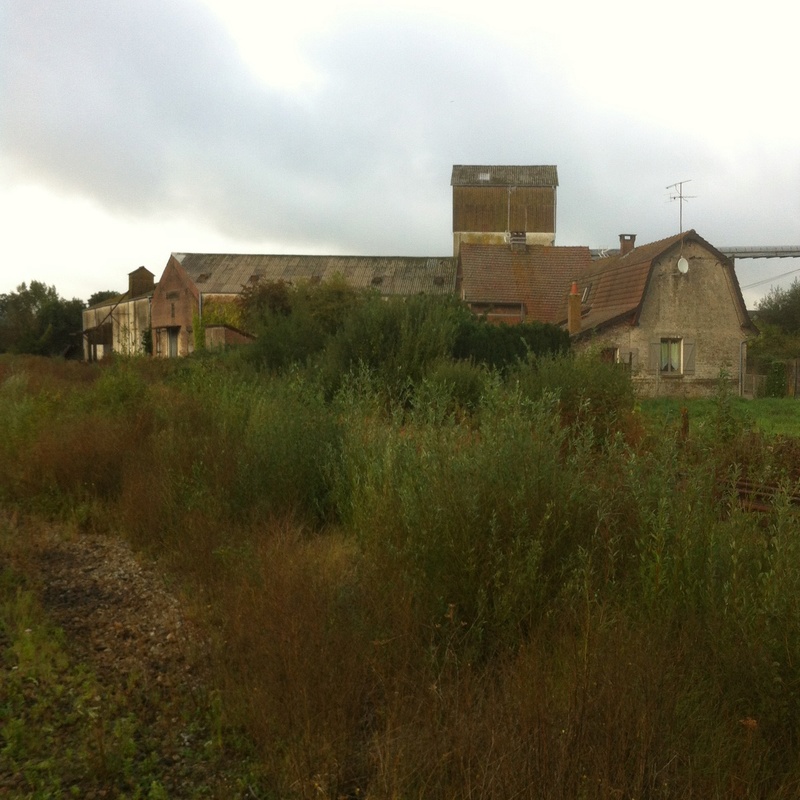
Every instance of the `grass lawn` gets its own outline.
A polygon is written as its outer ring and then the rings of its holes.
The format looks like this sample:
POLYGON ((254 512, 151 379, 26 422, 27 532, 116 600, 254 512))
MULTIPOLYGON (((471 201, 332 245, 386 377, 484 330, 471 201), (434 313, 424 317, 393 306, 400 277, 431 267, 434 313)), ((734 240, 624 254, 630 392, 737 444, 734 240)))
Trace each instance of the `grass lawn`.
MULTIPOLYGON (((733 396, 730 400, 733 414, 745 426, 769 435, 800 436, 800 400, 793 398, 765 398, 750 400, 733 396)), ((693 427, 702 425, 713 417, 716 408, 715 401, 711 399, 693 399, 663 398, 641 399, 640 404, 641 411, 648 425, 674 425, 679 423, 683 406, 688 407, 690 423, 693 427)))

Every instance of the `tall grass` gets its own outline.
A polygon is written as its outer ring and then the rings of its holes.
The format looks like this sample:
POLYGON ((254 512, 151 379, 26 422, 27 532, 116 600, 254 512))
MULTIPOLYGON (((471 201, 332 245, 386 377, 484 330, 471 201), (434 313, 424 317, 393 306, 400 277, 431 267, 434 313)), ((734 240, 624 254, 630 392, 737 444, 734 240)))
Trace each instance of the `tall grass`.
POLYGON ((573 798, 795 797, 800 783, 800 682, 800 576, 796 513, 786 496, 761 516, 744 512, 736 501, 735 480, 742 474, 792 482, 797 449, 738 425, 735 408, 720 396, 704 424, 683 431, 680 416, 643 421, 623 373, 576 359, 542 360, 502 376, 474 365, 434 361, 402 397, 387 391, 378 371, 366 365, 340 379, 334 399, 314 374, 296 368, 280 376, 251 372, 243 362, 205 359, 166 366, 137 361, 49 376, 41 365, 5 362, 0 399, 8 433, 1 442, 0 487, 4 504, 68 518, 120 531, 163 561, 205 622, 224 718, 249 731, 277 797, 573 798))

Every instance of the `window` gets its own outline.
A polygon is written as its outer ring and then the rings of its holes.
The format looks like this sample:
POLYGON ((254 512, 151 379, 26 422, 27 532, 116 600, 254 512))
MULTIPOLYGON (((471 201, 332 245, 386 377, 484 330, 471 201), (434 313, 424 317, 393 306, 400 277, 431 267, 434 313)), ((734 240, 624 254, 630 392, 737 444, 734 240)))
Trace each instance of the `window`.
POLYGON ((600 350, 600 360, 605 363, 615 364, 619 362, 619 349, 616 347, 606 347, 600 350))
POLYGON ((662 338, 660 344, 660 369, 662 374, 681 374, 683 370, 682 367, 682 339, 676 338, 662 338))
MULTIPOLYGON (((649 346, 649 372, 659 374, 663 377, 673 377, 678 378, 695 374, 696 342, 685 338, 669 336, 653 340, 649 346)), ((631 360, 632 364, 636 359, 635 353, 631 360)))

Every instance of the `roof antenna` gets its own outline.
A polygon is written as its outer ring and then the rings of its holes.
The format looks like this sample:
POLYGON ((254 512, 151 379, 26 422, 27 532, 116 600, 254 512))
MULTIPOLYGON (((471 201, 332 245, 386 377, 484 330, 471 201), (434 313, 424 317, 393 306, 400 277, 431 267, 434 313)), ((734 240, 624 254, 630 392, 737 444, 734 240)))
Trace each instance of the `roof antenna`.
POLYGON ((669 200, 679 200, 679 227, 681 239, 680 240, 680 252, 677 264, 678 269, 681 274, 686 274, 688 271, 688 261, 683 255, 683 203, 697 196, 688 196, 683 193, 683 187, 685 183, 692 182, 688 179, 676 183, 666 187, 668 190, 672 189, 674 193, 669 196, 669 200))
POLYGON ((687 199, 693 199, 697 196, 688 196, 683 193, 683 187, 685 183, 691 182, 691 179, 676 182, 676 183, 666 187, 666 189, 673 190, 674 193, 669 196, 669 200, 679 200, 679 219, 680 233, 683 234, 683 204, 689 200, 687 199))

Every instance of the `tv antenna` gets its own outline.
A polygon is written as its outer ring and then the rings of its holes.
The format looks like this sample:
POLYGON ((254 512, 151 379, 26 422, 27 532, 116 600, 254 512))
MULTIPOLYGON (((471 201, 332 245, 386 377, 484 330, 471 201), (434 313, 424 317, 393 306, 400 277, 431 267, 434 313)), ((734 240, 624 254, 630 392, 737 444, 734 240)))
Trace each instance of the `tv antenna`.
POLYGON ((667 190, 672 190, 673 192, 669 197, 669 201, 678 200, 679 202, 679 219, 680 233, 683 234, 683 204, 690 199, 693 199, 697 196, 688 196, 683 193, 683 188, 684 184, 691 182, 691 178, 686 180, 680 181, 666 187, 667 190))

